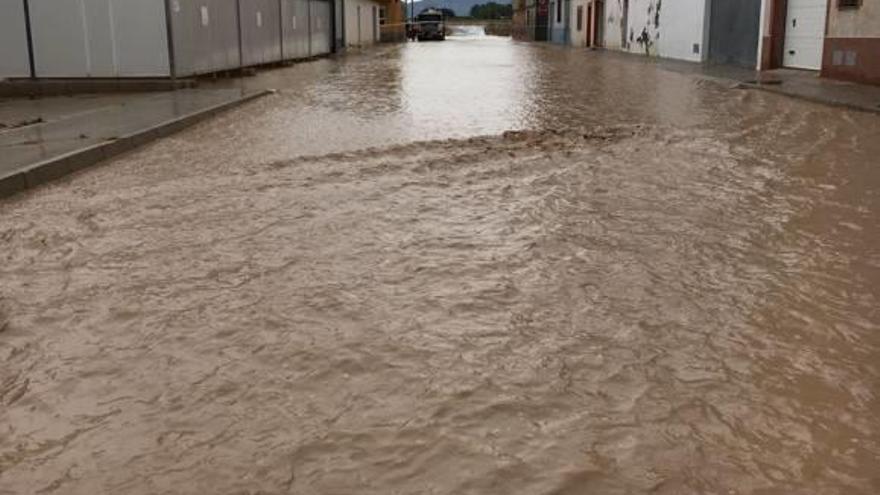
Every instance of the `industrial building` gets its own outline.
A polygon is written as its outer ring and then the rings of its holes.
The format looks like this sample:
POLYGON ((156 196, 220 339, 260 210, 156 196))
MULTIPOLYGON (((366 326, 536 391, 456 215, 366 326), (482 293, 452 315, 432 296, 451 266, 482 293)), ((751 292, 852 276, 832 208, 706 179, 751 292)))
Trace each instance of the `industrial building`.
POLYGON ((0 78, 156 78, 185 77, 325 55, 349 46, 366 46, 379 39, 379 3, 371 0, 4 0, 0 5, 0 78))

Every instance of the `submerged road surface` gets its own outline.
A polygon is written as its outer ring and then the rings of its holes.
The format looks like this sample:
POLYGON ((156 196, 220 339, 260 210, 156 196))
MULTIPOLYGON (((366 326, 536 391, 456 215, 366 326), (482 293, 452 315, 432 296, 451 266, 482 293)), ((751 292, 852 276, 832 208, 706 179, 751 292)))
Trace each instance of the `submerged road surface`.
POLYGON ((0 203, 0 494, 38 493, 495 494, 877 494, 880 488, 880 118, 732 87, 617 57, 490 38, 453 38, 444 43, 410 44, 263 73, 240 84, 273 86, 281 92, 79 175, 0 203))

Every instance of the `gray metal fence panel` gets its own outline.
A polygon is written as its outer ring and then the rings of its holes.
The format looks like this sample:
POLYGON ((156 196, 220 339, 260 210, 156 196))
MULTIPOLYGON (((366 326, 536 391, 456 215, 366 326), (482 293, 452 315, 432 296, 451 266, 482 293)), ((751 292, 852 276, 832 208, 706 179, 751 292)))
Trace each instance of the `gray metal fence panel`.
POLYGON ((281 9, 279 0, 239 0, 239 9, 241 36, 242 66, 250 66, 282 61, 281 9))
POLYGON ((153 77, 169 75, 167 40, 164 0, 29 0, 35 70, 37 77, 153 77))
POLYGON ((30 75, 30 68, 24 10, 24 3, 20 0, 1 0, 0 5, 0 78, 11 77, 26 77, 30 75))
POLYGON ((35 71, 38 77, 86 77, 90 75, 85 26, 84 4, 79 0, 30 0, 30 11, 35 71))
POLYGON ((217 22, 213 23, 211 53, 214 70, 227 70, 241 67, 242 63, 239 30, 239 14, 235 0, 211 0, 217 22))
POLYGON ((238 24, 238 8, 236 0, 170 0, 170 13, 172 25, 172 42, 176 75, 182 77, 234 69, 241 67, 238 24))
POLYGON ((87 44, 88 66, 87 72, 90 77, 116 77, 115 61, 114 30, 110 0, 82 0, 83 7, 85 38, 87 44))
POLYGON ((112 0, 112 8, 116 58, 114 63, 118 77, 154 77, 170 75, 167 29, 164 0, 112 0))
POLYGON ((310 34, 311 44, 311 56, 327 54, 331 52, 332 44, 332 28, 331 5, 329 1, 325 0, 310 0, 311 23, 311 30, 310 34))
POLYGON ((309 25, 309 0, 282 0, 282 23, 283 45, 283 58, 287 60, 305 58, 310 56, 309 44, 310 42, 309 25))

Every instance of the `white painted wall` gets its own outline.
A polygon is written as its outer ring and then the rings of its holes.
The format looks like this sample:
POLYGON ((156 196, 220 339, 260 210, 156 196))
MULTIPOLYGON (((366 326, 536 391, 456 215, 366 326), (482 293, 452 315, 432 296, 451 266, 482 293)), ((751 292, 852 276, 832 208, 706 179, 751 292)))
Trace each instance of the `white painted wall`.
POLYGON ((662 32, 659 41, 659 54, 663 57, 687 60, 697 62, 705 60, 707 53, 707 38, 709 25, 708 21, 707 0, 668 0, 662 3, 660 19, 660 28, 662 32), (696 54, 694 52, 694 44, 698 45, 696 54))
POLYGON ((378 20, 378 9, 380 5, 375 2, 367 0, 345 0, 345 38, 347 47, 361 47, 370 45, 378 41, 374 37, 374 32, 378 35, 379 31, 378 20), (374 23, 373 8, 377 9, 374 31, 374 23), (357 14, 360 10, 360 16, 357 14))
POLYGON ((707 19, 706 0, 629 0, 625 42, 621 35, 624 0, 608 0, 605 6, 604 33, 604 43, 606 48, 663 57, 695 61, 704 61, 708 26, 707 19), (699 44, 699 53, 694 53, 694 44, 699 44))
POLYGON ((828 30, 828 37, 840 37, 844 38, 855 37, 861 37, 880 38, 880 3, 876 0, 865 0, 858 9, 839 9, 833 8, 829 9, 828 30))
POLYGON ((587 41, 586 37, 589 20, 587 17, 589 0, 572 0, 570 4, 570 17, 571 21, 570 36, 570 45, 577 47, 585 47, 587 41), (578 7, 582 8, 581 30, 577 31, 578 23, 578 7))
MULTIPOLYGON (((658 55, 658 43, 660 35, 660 30, 658 20, 661 20, 656 16, 658 0, 630 0, 628 27, 628 31, 629 51, 633 53, 647 54, 653 56, 658 55)), ((673 3, 668 1, 664 3, 673 3)), ((668 6, 663 5, 664 8, 668 6)))
POLYGON ((623 4, 622 0, 607 0, 605 7, 604 30, 603 28, 604 36, 603 44, 605 48, 613 50, 625 50, 625 46, 622 43, 621 30, 622 26, 621 22, 623 10, 623 4))

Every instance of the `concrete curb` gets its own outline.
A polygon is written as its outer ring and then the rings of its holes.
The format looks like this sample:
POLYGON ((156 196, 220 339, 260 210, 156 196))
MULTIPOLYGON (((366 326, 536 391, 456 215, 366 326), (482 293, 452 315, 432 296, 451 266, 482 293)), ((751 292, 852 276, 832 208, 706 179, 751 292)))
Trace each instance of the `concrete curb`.
POLYGON ((0 198, 4 198, 91 166, 97 163, 134 149, 157 139, 170 135, 220 113, 273 92, 269 90, 262 90, 233 100, 195 111, 120 137, 114 140, 97 144, 38 162, 0 178, 0 198))

